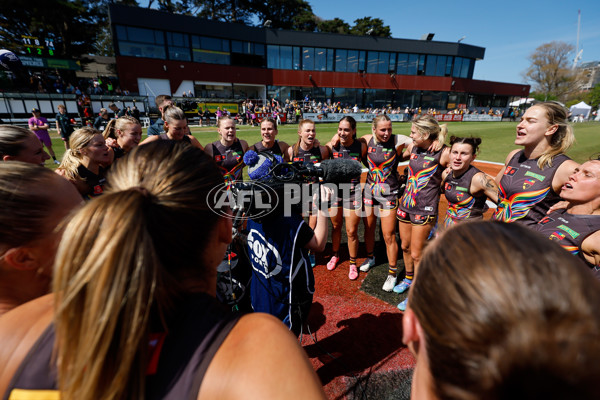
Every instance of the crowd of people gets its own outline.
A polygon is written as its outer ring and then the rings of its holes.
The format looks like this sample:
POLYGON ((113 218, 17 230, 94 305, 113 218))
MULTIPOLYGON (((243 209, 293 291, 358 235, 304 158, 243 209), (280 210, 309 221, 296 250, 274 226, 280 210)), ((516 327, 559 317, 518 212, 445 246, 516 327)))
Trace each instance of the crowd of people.
POLYGON ((332 221, 332 255, 325 267, 333 271, 340 263, 340 237, 344 222, 348 238, 348 279, 354 280, 378 266, 374 256, 375 226, 381 225, 388 273, 381 290, 409 294, 397 307, 404 312, 402 340, 417 360, 412 387, 413 398, 510 398, 516 396, 566 398, 598 398, 600 311, 600 256, 600 158, 579 165, 565 154, 575 139, 566 108, 555 102, 543 102, 528 109, 516 127, 515 145, 523 148, 511 151, 497 177, 491 177, 472 165, 482 143, 480 138, 451 136, 430 112, 414 117, 409 137, 393 133, 391 118, 382 113, 373 119, 370 133, 359 137, 354 117, 343 117, 333 138, 318 139, 314 121, 299 118, 297 143, 290 145, 277 139, 278 119, 266 116, 260 123, 260 140, 251 145, 236 137, 236 119, 222 114, 217 123, 218 140, 203 146, 191 133, 185 113, 167 96, 157 96, 156 105, 162 115, 143 142, 140 121, 125 114, 107 122, 103 131, 87 126, 68 133, 57 120, 68 149, 55 173, 40 166, 48 159, 40 132, 49 128, 34 110, 30 129, 0 125, 0 201, 3 207, 0 241, 0 339, 0 394, 32 390, 58 390, 62 398, 223 398, 234 397, 293 398, 325 398, 317 377, 294 338, 303 332, 315 293, 314 256, 325 249, 329 221, 332 221), (253 313, 235 313, 215 300, 219 263, 228 259, 235 209, 215 195, 230 196, 247 167, 249 179, 278 191, 276 173, 327 163, 329 158, 364 165, 368 170, 364 185, 354 176, 346 184, 322 185, 314 177, 300 184, 310 186, 309 197, 286 213, 275 203, 269 213, 254 216, 249 210, 242 225, 252 276, 248 295, 253 313), (359 264, 358 225, 364 220, 365 259, 359 264), (442 192, 449 203, 446 215, 438 222, 438 208, 442 192), (488 201, 497 205, 492 221, 483 221, 488 201), (398 163, 408 161, 406 175, 399 174, 398 163), (400 249, 404 268, 397 263, 400 249))

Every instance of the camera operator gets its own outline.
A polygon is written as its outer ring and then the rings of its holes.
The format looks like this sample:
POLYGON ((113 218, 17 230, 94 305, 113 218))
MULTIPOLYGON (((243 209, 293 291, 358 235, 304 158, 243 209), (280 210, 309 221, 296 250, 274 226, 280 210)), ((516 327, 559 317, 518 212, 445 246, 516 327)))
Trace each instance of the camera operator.
MULTIPOLYGON (((253 270, 251 286, 251 301, 254 311, 269 313, 283 321, 296 336, 302 334, 302 325, 306 321, 312 302, 314 290, 314 277, 308 255, 309 250, 320 252, 324 249, 327 239, 327 217, 322 210, 327 210, 327 203, 332 193, 331 189, 321 186, 321 198, 315 195, 314 204, 323 204, 316 213, 318 219, 313 231, 302 217, 299 209, 284 213, 283 201, 290 197, 279 195, 279 205, 273 204, 274 210, 268 214, 248 221, 248 242, 249 256, 253 270)), ((244 157, 250 178, 257 181, 268 179, 272 171, 271 167, 283 162, 281 156, 268 154, 258 157, 255 152, 249 150, 244 157), (255 157, 254 161, 250 161, 248 157, 255 157)))

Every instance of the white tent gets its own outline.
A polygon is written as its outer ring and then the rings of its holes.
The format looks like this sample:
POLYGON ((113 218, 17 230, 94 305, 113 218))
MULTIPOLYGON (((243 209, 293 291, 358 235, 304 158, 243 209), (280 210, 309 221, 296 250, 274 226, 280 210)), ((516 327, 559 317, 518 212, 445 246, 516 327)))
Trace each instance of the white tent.
POLYGON ((532 98, 522 98, 520 99, 510 103, 509 106, 512 107, 518 107, 522 105, 530 105, 536 99, 532 98))
POLYGON ((577 104, 570 107, 570 111, 573 117, 580 115, 583 115, 583 119, 587 119, 588 117, 592 107, 588 105, 584 102, 581 102, 577 104))

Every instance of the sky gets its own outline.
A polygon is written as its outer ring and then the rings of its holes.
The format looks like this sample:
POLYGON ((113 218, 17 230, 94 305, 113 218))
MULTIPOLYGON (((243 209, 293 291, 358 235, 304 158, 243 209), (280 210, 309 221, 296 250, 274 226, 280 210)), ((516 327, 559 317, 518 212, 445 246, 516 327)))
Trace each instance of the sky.
POLYGON ((474 79, 513 83, 526 83, 522 75, 530 64, 528 58, 538 46, 553 41, 563 41, 577 47, 578 10, 581 10, 581 24, 578 49, 583 49, 581 62, 600 61, 600 0, 557 0, 485 1, 479 2, 430 0, 424 3, 418 1, 406 2, 399 0, 318 0, 308 0, 315 14, 324 19, 339 18, 352 25, 356 19, 368 16, 382 19, 391 30, 392 38, 419 39, 424 33, 435 33, 433 41, 455 42, 465 35, 463 43, 486 48, 484 59, 476 62, 474 73, 474 79))

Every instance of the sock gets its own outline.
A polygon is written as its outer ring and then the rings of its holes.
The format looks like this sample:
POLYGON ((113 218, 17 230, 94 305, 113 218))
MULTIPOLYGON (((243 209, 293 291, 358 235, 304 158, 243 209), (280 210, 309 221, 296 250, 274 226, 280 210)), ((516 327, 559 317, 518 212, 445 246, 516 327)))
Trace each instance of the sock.
POLYGON ((356 258, 350 257, 349 260, 350 265, 356 265, 356 258))
POLYGON ((374 252, 368 252, 367 254, 367 258, 372 259, 374 259, 374 252))
POLYGON ((57 161, 56 157, 54 156, 52 156, 53 160, 56 161, 57 161))
POLYGON ((394 265, 395 266, 389 265, 388 270, 388 274, 391 275, 396 276, 397 272, 397 267, 398 266, 394 265))
POLYGON ((411 283, 412 283, 414 276, 414 272, 415 271, 411 272, 406 271, 405 274, 405 280, 410 282, 411 283))

